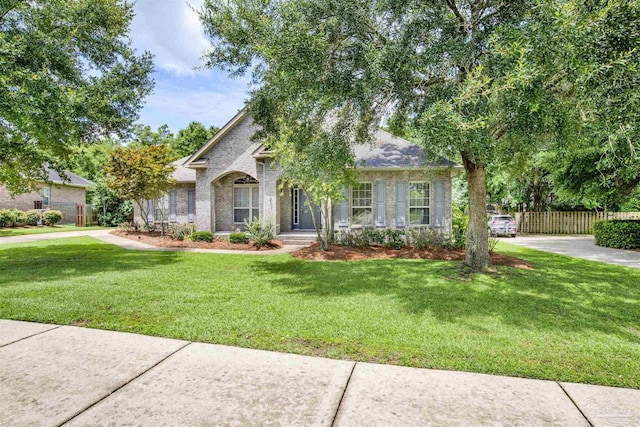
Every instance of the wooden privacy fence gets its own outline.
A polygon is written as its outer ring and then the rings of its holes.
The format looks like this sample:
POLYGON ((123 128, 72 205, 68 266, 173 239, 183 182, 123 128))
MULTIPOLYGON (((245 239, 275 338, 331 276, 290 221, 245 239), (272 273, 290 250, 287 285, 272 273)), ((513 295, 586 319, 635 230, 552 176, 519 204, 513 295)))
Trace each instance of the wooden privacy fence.
POLYGON ((640 212, 597 212, 567 211, 560 212, 548 211, 543 212, 528 212, 516 213, 514 216, 518 225, 518 231, 523 233, 556 234, 591 234, 594 222, 607 219, 640 219, 640 212))

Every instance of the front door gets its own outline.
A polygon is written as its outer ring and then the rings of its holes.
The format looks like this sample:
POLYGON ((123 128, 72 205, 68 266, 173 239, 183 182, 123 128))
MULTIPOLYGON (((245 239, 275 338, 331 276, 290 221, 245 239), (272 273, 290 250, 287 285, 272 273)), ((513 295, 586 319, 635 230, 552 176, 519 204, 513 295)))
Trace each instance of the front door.
MULTIPOLYGON (((293 188, 292 193, 292 228, 295 230, 313 230, 315 229, 311 212, 306 196, 305 192, 298 188, 293 188)), ((319 206, 314 206, 314 212, 316 221, 319 221, 321 227, 321 214, 319 206)))

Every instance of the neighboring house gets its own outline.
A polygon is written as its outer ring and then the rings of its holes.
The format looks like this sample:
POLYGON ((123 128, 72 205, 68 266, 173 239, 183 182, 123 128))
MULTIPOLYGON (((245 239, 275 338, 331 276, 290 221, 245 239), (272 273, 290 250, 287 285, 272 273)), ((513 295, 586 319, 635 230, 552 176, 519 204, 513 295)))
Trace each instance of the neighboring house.
MULTIPOLYGON (((313 229, 311 215, 303 192, 297 188, 281 187, 281 170, 273 156, 262 144, 252 141, 257 126, 243 109, 193 155, 175 162, 177 169, 174 175, 178 183, 174 191, 162 201, 155 203, 169 213, 169 222, 194 222, 199 231, 226 232, 235 227, 241 228, 245 219, 257 216, 274 219, 277 233, 313 229)), ((460 172, 461 166, 449 161, 427 163, 422 148, 379 129, 372 144, 357 145, 354 150, 359 170, 359 184, 344 190, 344 199, 331 202, 335 228, 378 227, 428 227, 447 232, 451 230, 452 218, 451 177, 460 172)), ((155 209, 153 219, 157 221, 159 210, 155 209)), ((140 211, 136 210, 136 218, 140 220, 140 211)))
POLYGON ((19 209, 25 211, 30 209, 39 208, 45 209, 49 208, 63 211, 63 222, 75 222, 75 206, 79 204, 85 205, 86 201, 86 189, 94 184, 92 182, 80 176, 64 170, 64 176, 62 176, 52 169, 45 167, 45 170, 48 175, 46 181, 37 183, 37 189, 31 192, 19 194, 11 196, 6 187, 0 185, 0 209, 19 209))

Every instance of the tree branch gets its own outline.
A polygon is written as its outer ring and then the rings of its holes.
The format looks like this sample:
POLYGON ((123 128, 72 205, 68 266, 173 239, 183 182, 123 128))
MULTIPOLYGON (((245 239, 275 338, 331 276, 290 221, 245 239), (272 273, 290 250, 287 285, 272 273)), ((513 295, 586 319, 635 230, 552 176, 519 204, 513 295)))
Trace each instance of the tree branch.
POLYGON ((455 2, 455 0, 445 0, 445 2, 449 8, 454 14, 456 18, 460 24, 460 30, 463 36, 467 36, 468 30, 468 24, 466 18, 462 15, 455 2))

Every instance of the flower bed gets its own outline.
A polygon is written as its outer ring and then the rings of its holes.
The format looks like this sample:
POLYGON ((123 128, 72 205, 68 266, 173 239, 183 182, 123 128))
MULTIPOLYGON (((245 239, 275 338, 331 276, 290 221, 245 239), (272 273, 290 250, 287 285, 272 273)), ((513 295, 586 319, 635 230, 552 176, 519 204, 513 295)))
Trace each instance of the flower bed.
POLYGON ((172 248, 192 248, 215 249, 233 250, 254 251, 265 251, 277 249, 283 246, 280 241, 273 240, 270 245, 259 248, 255 247, 251 241, 248 243, 231 243, 225 237, 215 236, 211 243, 202 241, 198 242, 187 240, 175 240, 165 236, 161 236, 159 232, 144 232, 140 231, 136 232, 112 231, 111 234, 121 237, 159 247, 172 248))
MULTIPOLYGON (((388 248, 381 246, 370 246, 356 247, 336 245, 330 245, 329 250, 325 251, 321 250, 318 244, 314 243, 313 245, 301 249, 291 254, 295 257, 302 259, 317 261, 349 261, 371 259, 388 259, 392 258, 415 259, 424 259, 454 261, 460 261, 464 260, 466 255, 464 249, 449 249, 441 247, 436 247, 424 249, 418 249, 405 246, 398 250, 388 248)), ((523 269, 530 269, 534 267, 528 262, 521 259, 505 255, 493 253, 491 256, 491 262, 496 265, 503 265, 523 269)))

